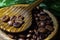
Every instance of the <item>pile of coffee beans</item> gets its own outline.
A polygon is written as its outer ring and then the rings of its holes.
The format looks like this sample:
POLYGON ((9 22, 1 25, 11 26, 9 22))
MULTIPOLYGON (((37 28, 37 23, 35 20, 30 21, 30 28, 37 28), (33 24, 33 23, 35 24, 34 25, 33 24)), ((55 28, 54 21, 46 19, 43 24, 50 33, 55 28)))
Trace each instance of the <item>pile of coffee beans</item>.
POLYGON ((50 16, 46 13, 39 7, 37 7, 33 9, 32 12, 32 17, 33 15, 32 19, 33 19, 31 27, 24 31, 20 33, 14 34, 7 33, 7 35, 11 38, 15 40, 43 40, 49 36, 54 30, 54 27, 53 22, 50 16))
POLYGON ((13 26, 17 28, 19 28, 21 25, 22 27, 22 25, 24 22, 24 17, 22 15, 14 16, 8 17, 10 16, 6 15, 2 17, 1 20, 6 23, 8 23, 9 26, 13 26))

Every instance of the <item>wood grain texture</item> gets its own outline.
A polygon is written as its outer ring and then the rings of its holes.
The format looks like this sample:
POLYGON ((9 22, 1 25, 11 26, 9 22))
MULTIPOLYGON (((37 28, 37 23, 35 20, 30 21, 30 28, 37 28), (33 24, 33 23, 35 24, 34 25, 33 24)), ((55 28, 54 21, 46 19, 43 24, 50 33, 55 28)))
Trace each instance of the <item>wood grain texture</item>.
POLYGON ((8 23, 5 23, 0 20, 0 28, 6 31, 11 32, 20 32, 27 29, 27 28, 31 26, 32 22, 31 24, 32 20, 32 16, 30 12, 28 14, 27 10, 26 13, 21 13, 24 12, 24 8, 28 7, 25 5, 26 6, 21 5, 19 6, 13 6, 2 8, 0 10, 0 18, 1 18, 5 15, 11 16, 9 17, 16 15, 14 16, 22 15, 24 18, 25 23, 19 28, 16 28, 12 26, 9 26, 8 23))

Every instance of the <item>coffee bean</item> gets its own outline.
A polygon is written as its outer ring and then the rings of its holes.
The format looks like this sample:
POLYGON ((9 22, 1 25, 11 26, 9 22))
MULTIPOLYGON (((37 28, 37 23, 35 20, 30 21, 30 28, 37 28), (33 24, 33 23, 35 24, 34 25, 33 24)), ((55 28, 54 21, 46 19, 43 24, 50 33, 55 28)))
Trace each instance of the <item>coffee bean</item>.
POLYGON ((17 17, 16 16, 12 16, 11 18, 10 16, 10 20, 11 20, 15 21, 17 17))
POLYGON ((39 10, 40 8, 37 6, 36 8, 39 10))
POLYGON ((42 17, 41 15, 39 19, 41 20, 45 20, 46 18, 47 17, 43 15, 42 17))
POLYGON ((25 36, 23 35, 19 35, 20 38, 25 38, 25 36))
POLYGON ((36 39, 37 38, 36 35, 33 35, 33 38, 36 39))
POLYGON ((32 36, 31 34, 27 34, 27 36, 28 38, 32 36))
POLYGON ((41 10, 40 15, 43 15, 46 14, 42 11, 41 10))
POLYGON ((42 39, 40 34, 39 39, 42 39))
POLYGON ((38 36, 38 31, 35 29, 34 28, 35 35, 38 36))
POLYGON ((15 20, 24 20, 24 17, 20 15, 16 17, 18 18, 15 20))
POLYGON ((46 15, 47 20, 52 20, 51 17, 47 16, 46 15))
POLYGON ((40 17, 40 14, 38 12, 37 16, 40 17))
POLYGON ((14 21, 12 20, 13 21, 8 21, 8 25, 13 26, 14 21))
POLYGON ((33 33, 33 30, 29 30, 29 33, 33 33))
POLYGON ((26 39, 20 38, 17 40, 24 40, 26 39))
POLYGON ((40 40, 39 36, 38 38, 37 36, 37 40, 40 40))
POLYGON ((53 21, 51 20, 46 20, 46 25, 53 25, 53 21))
POLYGON ((48 25, 47 24, 45 28, 49 30, 49 31, 53 31, 54 29, 52 26, 48 25))
POLYGON ((10 18, 8 15, 6 15, 2 17, 1 20, 1 21, 6 22, 8 22, 10 18))
POLYGON ((24 17, 22 15, 21 19, 24 20, 24 17))
POLYGON ((38 18, 36 16, 35 20, 38 21, 38 18))
POLYGON ((41 21, 37 22, 38 27, 44 27, 45 23, 45 21, 41 21))
POLYGON ((26 40, 30 40, 28 37, 26 40))
POLYGON ((36 13, 35 15, 34 13, 34 17, 37 17, 36 13))
POLYGON ((19 28, 21 26, 20 22, 15 22, 13 25, 14 27, 19 28))
POLYGON ((46 29, 42 27, 38 29, 39 32, 44 33, 46 32, 46 29))
POLYGON ((13 36, 13 35, 8 34, 8 35, 12 40, 13 36))
POLYGON ((36 40, 32 38, 31 38, 31 40, 36 40))

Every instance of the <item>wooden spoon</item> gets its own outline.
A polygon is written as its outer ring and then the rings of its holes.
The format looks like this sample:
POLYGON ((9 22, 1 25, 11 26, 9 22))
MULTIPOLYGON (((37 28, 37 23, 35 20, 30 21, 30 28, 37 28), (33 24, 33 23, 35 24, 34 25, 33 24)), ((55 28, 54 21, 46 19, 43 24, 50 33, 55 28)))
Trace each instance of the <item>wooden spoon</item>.
POLYGON ((6 7, 3 9, 4 8, 0 9, 0 20, 4 15, 8 15, 9 17, 22 15, 24 18, 24 23, 21 27, 17 28, 16 28, 13 26, 9 26, 8 23, 4 23, 1 19, 0 22, 0 28, 5 31, 14 33, 21 32, 25 30, 30 27, 32 23, 32 19, 31 10, 42 2, 44 0, 38 0, 36 1, 32 4, 27 7, 25 6, 21 6, 17 7, 19 6, 14 6, 6 7))

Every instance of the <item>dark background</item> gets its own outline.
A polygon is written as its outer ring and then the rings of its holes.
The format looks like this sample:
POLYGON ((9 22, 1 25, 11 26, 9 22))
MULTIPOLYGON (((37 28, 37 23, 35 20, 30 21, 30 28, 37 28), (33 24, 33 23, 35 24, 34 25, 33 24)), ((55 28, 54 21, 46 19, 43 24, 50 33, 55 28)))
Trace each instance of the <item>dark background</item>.
POLYGON ((56 16, 57 19, 59 24, 58 30, 56 34, 52 39, 53 40, 60 40, 60 16, 56 16))

